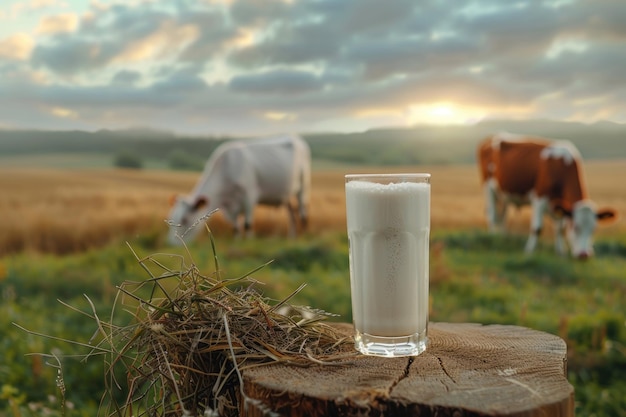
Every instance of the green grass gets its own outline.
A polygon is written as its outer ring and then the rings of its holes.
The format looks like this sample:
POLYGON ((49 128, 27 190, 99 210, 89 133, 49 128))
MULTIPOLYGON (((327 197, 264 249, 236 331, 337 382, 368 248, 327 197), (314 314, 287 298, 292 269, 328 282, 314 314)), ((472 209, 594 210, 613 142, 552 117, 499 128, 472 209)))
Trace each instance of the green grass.
MULTIPOLYGON (((626 239, 622 237, 596 243, 597 257, 586 262, 578 262, 556 256, 551 247, 539 247, 537 253, 530 257, 523 254, 524 237, 493 236, 476 231, 438 233, 431 237, 431 279, 432 321, 495 323, 521 325, 559 335, 568 342, 568 378, 576 388, 576 416, 626 416, 626 326, 626 279, 622 273, 626 268, 626 239)), ((3 358, 0 368, 0 415, 14 416, 16 403, 22 416, 40 415, 43 408, 59 413, 62 397, 56 383, 56 367, 42 363, 38 356, 26 356, 31 353, 85 354, 84 349, 22 331, 14 323, 37 332, 87 343, 95 329, 95 323, 61 304, 59 299, 85 311, 91 311, 85 295, 94 302, 99 315, 106 320, 118 285, 125 281, 142 281, 148 277, 126 245, 118 243, 99 250, 64 257, 20 255, 0 260, 0 354, 3 358), (29 411, 28 402, 37 412, 29 411)), ((291 301, 339 314, 338 321, 351 322, 346 234, 310 236, 287 242, 279 238, 243 240, 217 237, 216 242, 222 277, 237 277, 269 261, 274 261, 252 276, 265 284, 260 288, 269 298, 282 299, 304 282, 308 285, 291 301)), ((72 358, 62 359, 65 394, 67 415, 93 415, 103 389, 103 363, 97 356, 84 363, 72 358)), ((182 258, 207 272, 213 271, 213 259, 208 239, 202 237, 188 249, 155 248, 151 242, 139 240, 131 245, 140 257, 160 252, 158 261, 179 270, 182 258)), ((118 320, 130 320, 129 316, 118 311, 118 320)))

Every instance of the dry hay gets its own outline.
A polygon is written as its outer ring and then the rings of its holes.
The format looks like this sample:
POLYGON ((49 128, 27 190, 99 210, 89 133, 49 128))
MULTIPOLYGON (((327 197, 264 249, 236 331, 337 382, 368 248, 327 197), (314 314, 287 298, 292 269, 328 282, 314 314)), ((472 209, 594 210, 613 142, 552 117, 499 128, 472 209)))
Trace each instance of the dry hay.
MULTIPOLYGON (((140 264, 150 275, 149 279, 139 282, 127 282, 120 286, 114 306, 130 298, 134 309, 132 325, 116 326, 99 319, 94 310, 92 317, 97 321, 100 341, 91 353, 105 353, 107 388, 101 408, 107 415, 162 416, 234 416, 252 402, 257 409, 264 410, 263 404, 247 396, 243 389, 242 373, 248 368, 277 362, 295 366, 324 365, 345 365, 354 353, 352 342, 323 320, 333 315, 313 308, 289 305, 289 301, 303 286, 281 301, 271 304, 256 288, 259 283, 251 277, 262 266, 239 278, 222 279, 216 255, 215 271, 208 275, 201 273, 195 265, 186 266, 184 259, 180 256, 180 268, 172 269, 159 260, 160 256, 174 256, 161 254, 141 258, 133 251, 140 264), (116 400, 121 392, 128 393, 124 401, 116 400)), ((214 255, 215 246, 211 237, 214 255)))

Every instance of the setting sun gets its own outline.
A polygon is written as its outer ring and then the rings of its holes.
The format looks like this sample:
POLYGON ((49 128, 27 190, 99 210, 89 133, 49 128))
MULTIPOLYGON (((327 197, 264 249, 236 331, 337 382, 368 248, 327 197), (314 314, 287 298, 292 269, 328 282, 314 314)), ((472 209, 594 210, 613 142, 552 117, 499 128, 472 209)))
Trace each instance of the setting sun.
POLYGON ((421 124, 435 124, 439 125, 456 124, 466 124, 475 122, 483 117, 483 112, 478 109, 472 109, 459 106, 453 103, 445 102, 438 102, 429 104, 413 105, 408 108, 406 119, 408 125, 421 124))
POLYGON ((434 117, 434 118, 438 118, 444 120, 449 120, 453 118, 454 118, 455 112, 450 106, 446 105, 439 105, 432 107, 430 110, 430 115, 434 117))

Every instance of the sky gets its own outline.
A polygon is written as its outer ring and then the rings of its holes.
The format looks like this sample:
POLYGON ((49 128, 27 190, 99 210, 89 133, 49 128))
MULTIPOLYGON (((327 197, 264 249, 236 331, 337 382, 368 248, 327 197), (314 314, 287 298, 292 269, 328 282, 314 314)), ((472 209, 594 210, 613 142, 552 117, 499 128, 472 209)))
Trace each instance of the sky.
POLYGON ((264 135, 282 132, 355 132, 380 127, 406 127, 421 124, 469 124, 492 118, 569 120, 587 123, 603 120, 626 123, 626 0, 124 0, 3 0, 0 10, 0 128, 72 129, 87 130, 137 128, 163 129, 186 134, 264 135))

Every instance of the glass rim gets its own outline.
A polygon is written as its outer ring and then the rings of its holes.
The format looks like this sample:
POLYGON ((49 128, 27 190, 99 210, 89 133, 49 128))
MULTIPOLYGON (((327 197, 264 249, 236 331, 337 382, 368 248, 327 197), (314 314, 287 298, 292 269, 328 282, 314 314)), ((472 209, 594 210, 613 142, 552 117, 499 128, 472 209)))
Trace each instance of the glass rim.
POLYGON ((422 179, 431 178, 431 173, 379 173, 381 174, 373 173, 365 173, 363 174, 345 174, 345 179, 370 178, 422 178, 422 179))

